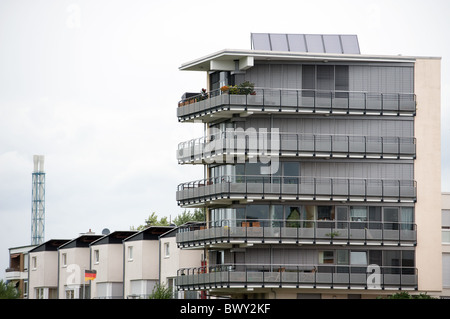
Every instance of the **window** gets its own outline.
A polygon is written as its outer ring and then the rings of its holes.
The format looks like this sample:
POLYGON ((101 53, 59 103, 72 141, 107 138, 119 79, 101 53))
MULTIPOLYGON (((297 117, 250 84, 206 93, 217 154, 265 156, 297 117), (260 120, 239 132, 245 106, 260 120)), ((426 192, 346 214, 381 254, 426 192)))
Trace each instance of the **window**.
POLYGON ((99 250, 94 250, 94 263, 98 264, 99 262, 99 250))
POLYGON ((36 298, 37 299, 44 299, 44 289, 46 288, 35 288, 36 298))
POLYGON ((164 243, 164 253, 165 257, 169 257, 170 255, 170 246, 169 244, 171 243, 166 242, 168 243, 164 243))
POLYGON ((62 267, 66 267, 67 265, 67 254, 65 253, 64 252, 61 256, 61 261, 62 267))
POLYGON ((284 177, 283 182, 286 184, 297 184, 298 182, 298 176, 300 175, 299 170, 299 163, 297 162, 284 162, 282 166, 283 170, 283 175, 284 177))
POLYGON ((129 246, 128 249, 128 261, 132 261, 133 259, 133 246, 129 246))
POLYGON ((401 221, 401 229, 404 230, 413 230, 414 228, 414 217, 413 208, 411 207, 402 207, 401 210, 401 217, 400 215, 401 221))
POLYGON ((269 205, 248 205, 247 208, 247 222, 251 222, 253 226, 257 226, 259 227, 264 221, 269 219, 269 205), (258 222, 260 223, 259 226, 258 226, 258 222))
POLYGON ((348 265, 349 263, 349 257, 348 250, 338 250, 336 251, 337 255, 337 263, 340 265, 348 265))
POLYGON ((319 251, 319 264, 333 264, 334 262, 334 251, 319 251))
POLYGON ((442 243, 445 244, 450 244, 450 229, 443 229, 442 232, 442 243))
POLYGON ((32 258, 32 268, 34 271, 37 267, 37 257, 35 256, 33 257, 32 258))
POLYGON ((318 206, 317 210, 318 212, 318 220, 333 220, 335 219, 334 212, 334 207, 332 206, 318 206))
POLYGON ((350 253, 350 257, 351 265, 367 265, 367 252, 365 251, 351 251, 350 253))
POLYGON ((24 284, 23 291, 24 289, 23 294, 23 295, 25 299, 28 295, 27 293, 28 291, 28 281, 26 280, 24 280, 24 284))
POLYGON ((71 290, 66 290, 65 293, 65 299, 74 299, 75 297, 75 295, 74 290, 70 289, 71 290))
POLYGON ((350 211, 350 215, 351 221, 366 221, 367 219, 367 208, 365 207, 351 207, 350 211))
POLYGON ((399 222, 398 213, 398 208, 396 207, 386 207, 383 209, 384 215, 385 230, 397 230, 398 228, 398 220, 399 222))
POLYGON ((317 65, 302 65, 302 87, 304 91, 304 96, 314 96, 312 90, 316 90, 327 92, 336 91, 341 91, 335 96, 344 98, 348 97, 347 93, 342 91, 349 91, 349 66, 317 65), (309 93, 308 90, 311 90, 309 93))
POLYGON ((272 222, 272 225, 270 225, 274 227, 278 227, 282 226, 283 214, 283 206, 281 205, 270 205, 269 210, 270 218, 272 222))

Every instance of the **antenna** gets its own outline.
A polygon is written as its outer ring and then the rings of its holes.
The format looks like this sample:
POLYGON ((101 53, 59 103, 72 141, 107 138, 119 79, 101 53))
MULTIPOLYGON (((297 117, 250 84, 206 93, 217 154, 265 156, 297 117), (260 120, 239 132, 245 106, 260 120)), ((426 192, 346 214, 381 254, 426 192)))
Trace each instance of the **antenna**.
POLYGON ((44 242, 45 212, 45 183, 44 160, 44 155, 34 155, 33 158, 34 165, 34 169, 32 175, 32 210, 31 233, 31 244, 36 245, 40 244, 44 242))

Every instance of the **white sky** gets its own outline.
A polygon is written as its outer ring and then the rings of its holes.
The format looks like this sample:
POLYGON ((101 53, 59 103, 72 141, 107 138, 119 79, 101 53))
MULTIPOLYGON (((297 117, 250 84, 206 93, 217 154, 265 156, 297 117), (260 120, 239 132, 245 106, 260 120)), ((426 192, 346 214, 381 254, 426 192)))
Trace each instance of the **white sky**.
POLYGON ((400 0, 378 1, 343 0, 287 1, 246 0, 234 4, 221 1, 143 0, 40 0, 1 0, 0 5, 0 279, 4 278, 4 271, 8 266, 8 248, 29 245, 31 240, 31 177, 34 153, 45 155, 46 198, 45 240, 56 238, 72 239, 89 229, 100 234, 103 228, 123 230, 142 224, 152 212, 173 218, 184 210, 176 205, 175 193, 178 183, 202 178, 202 169, 177 165, 175 152, 178 143, 202 135, 202 124, 179 124, 176 117, 177 102, 184 92, 198 92, 206 86, 204 73, 178 71, 178 67, 183 63, 222 49, 250 49, 250 32, 358 34, 362 54, 383 54, 442 57, 442 191, 450 191, 449 173, 450 87, 449 56, 450 4, 449 0, 407 1, 400 0))

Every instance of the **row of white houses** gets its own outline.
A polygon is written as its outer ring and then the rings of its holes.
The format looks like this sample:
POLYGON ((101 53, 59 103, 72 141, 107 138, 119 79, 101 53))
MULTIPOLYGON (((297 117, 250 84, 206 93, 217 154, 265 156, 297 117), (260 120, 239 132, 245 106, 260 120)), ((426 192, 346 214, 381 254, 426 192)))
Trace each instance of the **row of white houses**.
POLYGON ((175 282, 178 269, 186 267, 200 267, 203 257, 203 250, 182 250, 177 248, 175 233, 177 228, 172 226, 151 226, 142 231, 115 231, 105 235, 97 235, 90 232, 73 239, 52 239, 36 246, 31 246, 10 248, 10 266, 6 272, 6 280, 15 284, 21 292, 23 298, 34 299, 113 299, 148 298, 157 284, 172 288, 175 298, 198 298, 196 293, 187 294, 177 291, 175 282), (85 279, 85 273, 95 273, 95 278, 91 280, 85 279))

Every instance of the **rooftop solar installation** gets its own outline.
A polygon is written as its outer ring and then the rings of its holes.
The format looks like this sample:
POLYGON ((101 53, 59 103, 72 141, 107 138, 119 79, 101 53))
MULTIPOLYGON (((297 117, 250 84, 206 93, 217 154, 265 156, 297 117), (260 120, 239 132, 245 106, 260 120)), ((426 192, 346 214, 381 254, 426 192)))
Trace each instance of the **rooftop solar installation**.
POLYGON ((315 53, 353 54, 360 54, 358 38, 356 35, 336 35, 328 34, 324 35, 320 34, 292 34, 258 33, 252 33, 251 35, 252 49, 256 50, 300 52, 315 53))

